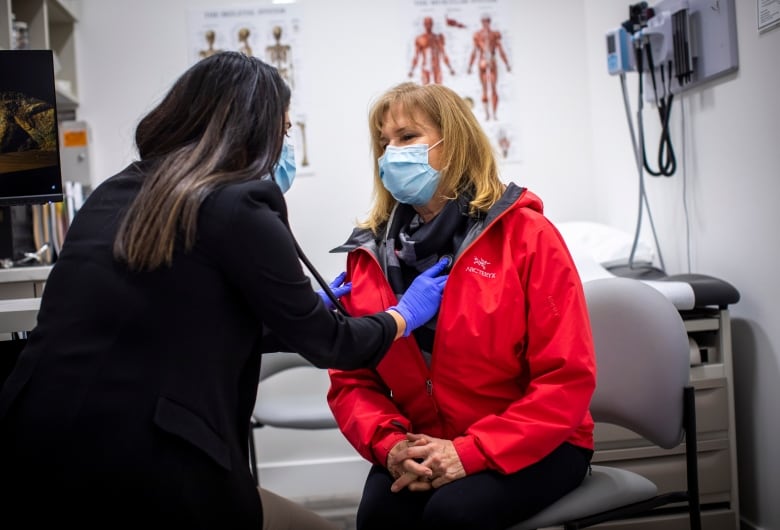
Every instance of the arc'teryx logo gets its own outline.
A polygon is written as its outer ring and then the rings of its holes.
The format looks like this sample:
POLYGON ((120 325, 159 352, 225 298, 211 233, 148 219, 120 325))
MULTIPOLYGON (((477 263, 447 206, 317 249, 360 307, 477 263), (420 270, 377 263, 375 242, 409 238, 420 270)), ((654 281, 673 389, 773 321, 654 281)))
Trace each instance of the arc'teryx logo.
POLYGON ((485 278, 492 279, 496 278, 496 272, 488 272, 487 267, 492 263, 486 260, 486 259, 474 256, 473 261, 473 265, 465 268, 466 272, 477 274, 485 278))
POLYGON ((479 266, 484 270, 487 268, 485 267, 491 263, 486 260, 478 257, 474 257, 474 264, 479 266))

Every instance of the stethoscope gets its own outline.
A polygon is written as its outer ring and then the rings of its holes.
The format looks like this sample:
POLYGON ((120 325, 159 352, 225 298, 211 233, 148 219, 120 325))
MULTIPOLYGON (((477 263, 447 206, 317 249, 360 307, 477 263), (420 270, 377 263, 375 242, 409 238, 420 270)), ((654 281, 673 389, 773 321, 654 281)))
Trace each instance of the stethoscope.
MULTIPOLYGON (((297 254, 299 258, 314 277, 318 284, 337 310, 345 316, 351 316, 332 291, 328 283, 322 277, 311 262, 307 258, 291 231, 290 234, 293 240, 297 254)), ((439 258, 448 258, 448 264, 444 272, 449 272, 454 262, 455 256, 450 253, 439 258)))
POLYGON ((295 248, 299 258, 313 276, 323 291, 339 312, 345 316, 351 316, 332 291, 329 286, 306 256, 293 236, 295 248))
MULTIPOLYGON (((323 290, 336 309, 345 316, 351 316, 332 291, 327 283, 318 272, 305 255, 295 239, 293 238, 297 254, 299 258, 304 264, 314 277, 317 282, 323 290)), ((454 255, 446 254, 439 259, 447 258, 449 262, 444 272, 449 272, 454 260, 454 255)))
MULTIPOLYGON (((336 309, 345 316, 350 316, 348 312, 335 295, 326 281, 322 277, 311 262, 308 259, 299 245, 293 233, 288 227, 289 234, 294 244, 296 252, 299 258, 313 276, 326 295, 333 304, 336 309)), ((271 174, 263 176, 262 179, 275 180, 271 174)))

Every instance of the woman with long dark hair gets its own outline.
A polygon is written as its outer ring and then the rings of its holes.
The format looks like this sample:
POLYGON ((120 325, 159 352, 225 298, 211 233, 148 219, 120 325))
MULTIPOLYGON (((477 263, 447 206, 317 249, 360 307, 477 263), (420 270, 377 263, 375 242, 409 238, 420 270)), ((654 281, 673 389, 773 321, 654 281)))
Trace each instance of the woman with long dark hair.
POLYGON ((349 369, 376 365, 395 339, 407 334, 436 314, 446 276, 438 276, 444 265, 429 268, 398 305, 360 318, 347 317, 329 308, 325 298, 311 287, 289 228, 284 193, 294 177, 294 161, 285 142, 290 91, 273 66, 236 52, 223 52, 201 60, 185 72, 155 108, 141 119, 135 134, 139 160, 97 186, 76 216, 46 284, 36 326, 0 394, 0 518, 42 528, 45 523, 74 523, 81 528, 139 528, 143 523, 176 528, 262 528, 264 508, 248 466, 248 437, 263 351, 297 351, 317 366, 349 369))

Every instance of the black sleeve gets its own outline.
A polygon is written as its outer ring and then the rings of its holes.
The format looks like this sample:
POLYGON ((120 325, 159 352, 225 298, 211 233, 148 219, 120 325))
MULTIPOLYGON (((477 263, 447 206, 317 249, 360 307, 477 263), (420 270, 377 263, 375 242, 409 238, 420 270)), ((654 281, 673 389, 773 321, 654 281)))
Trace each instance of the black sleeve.
POLYGON ((285 221, 282 194, 273 182, 264 181, 229 188, 205 204, 201 213, 206 241, 215 245, 219 262, 231 281, 239 287, 260 327, 281 346, 287 345, 289 351, 298 352, 316 366, 323 368, 351 369, 376 366, 393 342, 397 329, 393 317, 385 312, 363 317, 350 318, 328 310, 304 273, 296 252, 294 241, 285 221))

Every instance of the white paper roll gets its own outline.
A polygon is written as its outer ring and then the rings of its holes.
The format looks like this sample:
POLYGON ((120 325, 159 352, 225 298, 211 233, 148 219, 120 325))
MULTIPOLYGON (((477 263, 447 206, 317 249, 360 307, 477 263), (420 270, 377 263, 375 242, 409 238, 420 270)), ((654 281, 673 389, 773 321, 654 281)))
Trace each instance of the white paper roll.
POLYGON ((690 365, 693 366, 702 364, 701 353, 698 345, 694 339, 689 336, 690 361, 690 365))

